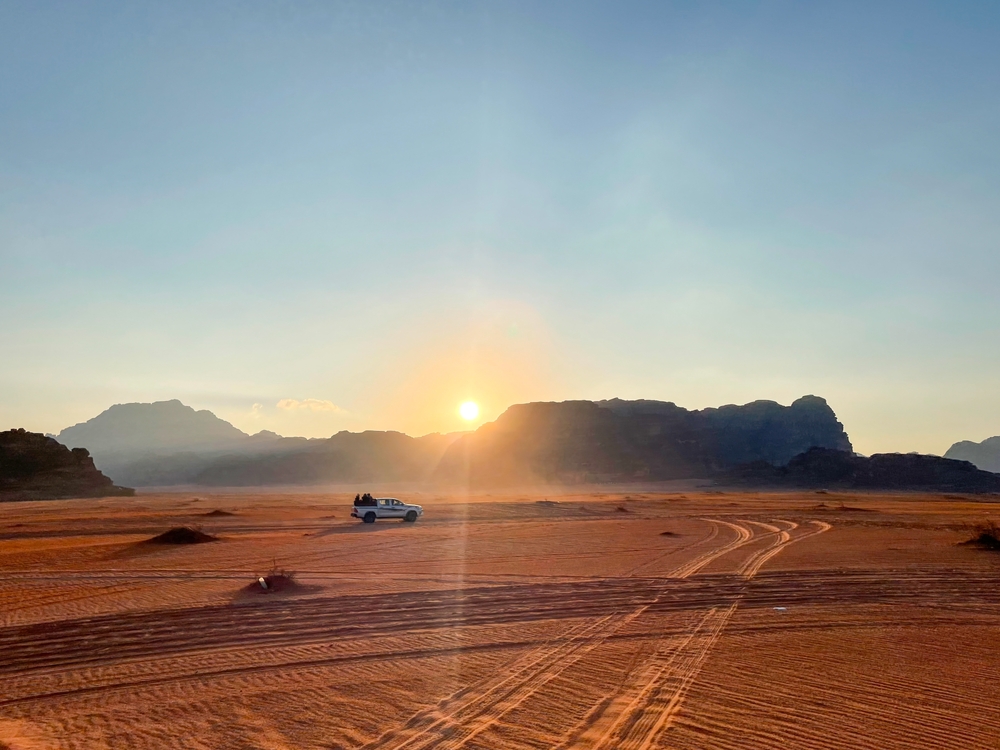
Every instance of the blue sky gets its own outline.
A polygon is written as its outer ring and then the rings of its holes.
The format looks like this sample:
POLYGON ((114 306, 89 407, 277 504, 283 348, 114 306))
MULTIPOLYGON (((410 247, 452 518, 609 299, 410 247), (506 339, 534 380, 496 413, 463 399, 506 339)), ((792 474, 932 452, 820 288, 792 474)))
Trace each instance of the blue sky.
POLYGON ((1000 97, 1000 10, 986 3, 212 3, 110 4, 37 2, 0 5, 0 401, 0 425, 55 432, 119 402, 176 398, 221 415, 243 429, 324 436, 340 429, 399 429, 413 434, 463 428, 457 404, 477 399, 487 420, 520 401, 618 397, 667 399, 692 408, 768 398, 786 403, 807 392, 828 398, 860 451, 944 451, 952 441, 1000 435, 1000 294, 1000 97))

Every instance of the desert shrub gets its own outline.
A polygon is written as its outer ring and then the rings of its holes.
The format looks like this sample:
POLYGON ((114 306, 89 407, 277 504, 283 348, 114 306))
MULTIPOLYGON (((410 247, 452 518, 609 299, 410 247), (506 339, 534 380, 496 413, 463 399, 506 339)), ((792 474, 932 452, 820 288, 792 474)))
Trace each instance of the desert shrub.
POLYGON ((295 571, 289 571, 275 566, 265 575, 260 577, 254 582, 248 585, 248 589, 252 590, 273 592, 297 588, 296 575, 295 571), (264 587, 259 583, 262 579, 264 582, 264 587))

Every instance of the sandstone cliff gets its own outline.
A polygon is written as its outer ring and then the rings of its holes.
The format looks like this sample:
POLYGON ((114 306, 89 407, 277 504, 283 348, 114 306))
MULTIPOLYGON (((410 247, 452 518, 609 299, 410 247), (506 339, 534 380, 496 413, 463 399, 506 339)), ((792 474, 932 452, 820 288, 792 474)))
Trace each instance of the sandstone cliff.
POLYGON ((50 437, 20 429, 0 432, 0 501, 50 499, 80 497, 98 497, 134 494, 134 490, 114 485, 112 481, 97 470, 87 450, 80 448, 71 450, 50 437))
POLYGON ((813 446, 851 451, 850 440, 824 399, 809 395, 787 406, 768 401, 691 412, 670 402, 613 400, 599 402, 579 401, 523 404, 510 407, 499 419, 456 441, 444 456, 436 477, 448 481, 464 481, 475 486, 513 484, 648 481, 712 476, 738 464, 758 460, 779 465, 813 446))

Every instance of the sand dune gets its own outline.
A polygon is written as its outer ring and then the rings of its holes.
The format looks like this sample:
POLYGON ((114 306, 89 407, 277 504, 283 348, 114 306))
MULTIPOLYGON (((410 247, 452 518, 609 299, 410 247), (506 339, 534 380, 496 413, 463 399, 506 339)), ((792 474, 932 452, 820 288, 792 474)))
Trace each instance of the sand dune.
POLYGON ((960 546, 963 523, 989 515, 990 505, 956 499, 871 496, 826 498, 819 509, 813 495, 579 493, 543 496, 414 496, 428 511, 418 524, 350 522, 343 495, 158 495, 133 500, 63 501, 3 506, 0 534, 0 741, 13 748, 525 748, 1000 747, 1000 691, 995 680, 1000 642, 1000 555, 960 546), (296 572, 300 586, 288 592, 247 597, 245 587, 276 564, 296 572), (175 526, 200 526, 220 541, 203 545, 145 545, 142 541, 175 526), (205 517, 208 507, 236 514, 205 517))

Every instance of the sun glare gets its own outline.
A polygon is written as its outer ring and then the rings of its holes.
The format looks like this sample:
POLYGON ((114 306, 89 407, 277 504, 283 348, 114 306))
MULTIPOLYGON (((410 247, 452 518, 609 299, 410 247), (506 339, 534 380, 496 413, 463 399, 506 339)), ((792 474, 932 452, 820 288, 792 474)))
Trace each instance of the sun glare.
POLYGON ((474 402, 468 401, 461 404, 459 408, 459 412, 462 418, 468 421, 471 421, 477 418, 479 414, 479 406, 474 402))

